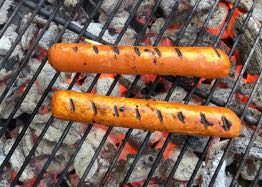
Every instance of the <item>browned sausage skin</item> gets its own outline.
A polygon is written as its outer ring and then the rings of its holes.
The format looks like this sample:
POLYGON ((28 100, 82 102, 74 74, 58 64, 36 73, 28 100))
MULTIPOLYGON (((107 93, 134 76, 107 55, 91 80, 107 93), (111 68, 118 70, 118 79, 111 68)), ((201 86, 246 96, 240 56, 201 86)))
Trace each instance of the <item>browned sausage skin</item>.
POLYGON ((49 48, 48 57, 49 62, 57 71, 68 72, 78 72, 101 73, 132 74, 146 74, 169 75, 190 76, 194 76, 208 78, 218 78, 228 76, 230 71, 230 62, 228 56, 221 50, 208 47, 164 47, 142 46, 121 46, 99 45, 85 44, 63 43, 56 44, 49 48))
POLYGON ((52 112, 55 118, 79 122, 90 122, 102 124, 109 126, 143 129, 151 131, 164 131, 183 134, 224 137, 234 137, 239 136, 241 123, 239 119, 234 112, 226 108, 206 106, 192 106, 176 103, 171 103, 160 101, 143 100, 137 99, 112 97, 106 96, 99 96, 91 94, 68 91, 57 91, 52 98, 52 112))

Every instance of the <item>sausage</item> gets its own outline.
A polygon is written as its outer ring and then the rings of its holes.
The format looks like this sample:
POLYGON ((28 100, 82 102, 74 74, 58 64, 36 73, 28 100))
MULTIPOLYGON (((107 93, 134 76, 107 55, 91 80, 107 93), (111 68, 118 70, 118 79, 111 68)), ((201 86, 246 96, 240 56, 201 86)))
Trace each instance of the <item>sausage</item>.
POLYGON ((146 74, 169 75, 192 76, 207 78, 218 78, 228 76, 230 72, 230 62, 228 57, 222 50, 209 47, 173 47, 133 46, 117 46, 103 45, 85 44, 63 43, 57 44, 50 47, 48 51, 48 61, 57 71, 68 72, 104 73, 127 74, 137 74, 141 75, 146 74))
POLYGON ((183 134, 224 137, 226 138, 239 136, 240 132, 240 120, 235 113, 228 109, 222 107, 200 106, 191 106, 183 104, 160 101, 145 100, 130 98, 126 98, 103 96, 98 96, 93 94, 70 91, 58 91, 53 94, 51 105, 53 116, 59 119, 85 123, 97 123, 112 126, 146 130, 153 131, 164 131, 183 134))

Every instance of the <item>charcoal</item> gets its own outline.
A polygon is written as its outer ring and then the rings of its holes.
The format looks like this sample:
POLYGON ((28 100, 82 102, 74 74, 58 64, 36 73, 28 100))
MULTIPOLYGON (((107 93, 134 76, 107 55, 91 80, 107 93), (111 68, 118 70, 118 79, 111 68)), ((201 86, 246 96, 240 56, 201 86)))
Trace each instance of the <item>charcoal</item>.
MULTIPOLYGON (((141 145, 147 134, 147 131, 139 129, 134 129, 129 139, 129 143, 136 147, 139 147, 141 145)), ((152 133, 149 140, 149 145, 151 145, 155 143, 161 139, 163 135, 162 132, 155 131, 157 132, 152 132, 152 133)), ((128 130, 128 128, 115 127, 114 130, 115 132, 123 134, 127 132, 128 130)))
POLYGON ((262 113, 259 111, 255 109, 251 108, 249 108, 246 112, 244 118, 248 124, 255 125, 257 125, 262 115, 262 113))
MULTIPOLYGON (((45 134, 44 139, 45 139, 51 142, 57 142, 59 139, 65 128, 68 123, 67 121, 64 121, 56 119, 54 121, 45 134)), ((83 129, 85 126, 79 123, 74 123, 70 130, 69 131, 63 143, 69 145, 74 145, 81 137, 81 132, 82 134, 84 130, 83 129)), ((39 136, 43 129, 46 123, 50 116, 50 112, 49 114, 41 115, 36 115, 32 124, 30 127, 35 130, 35 134, 38 136, 39 136)))
MULTIPOLYGON (((184 155, 181 161, 173 178, 176 180, 181 181, 188 181, 190 178, 192 174, 198 160, 197 156, 191 151, 187 150, 184 155)), ((167 176, 170 174, 171 170, 175 163, 180 153, 181 149, 179 148, 175 148, 171 154, 170 159, 167 160, 161 165, 159 170, 160 176, 167 176)), ((198 178, 198 174, 197 173, 196 179, 198 178)))
POLYGON ((79 0, 65 0, 64 2, 64 6, 69 7, 75 7, 77 5, 78 1, 79 0))
POLYGON ((222 89, 222 88, 220 89, 216 89, 213 95, 213 97, 214 97, 219 100, 225 102, 227 102, 229 96, 231 92, 231 88, 222 89))
MULTIPOLYGON (((96 128, 92 129, 82 146, 74 161, 74 167, 78 176, 81 177, 83 174, 91 159, 93 155, 104 135, 104 133, 100 130, 96 128)), ((104 146, 101 151, 101 153, 95 161, 89 173, 85 179, 86 183, 90 185, 96 185, 100 182, 101 178, 111 162, 116 152, 116 150, 114 146, 107 141, 106 142, 104 146)))
MULTIPOLYGON (((257 173, 261 163, 261 160, 253 159, 248 159, 244 164, 244 165, 240 173, 241 177, 246 180, 251 181, 253 181, 257 173)), ((260 175, 259 178, 259 180, 262 180, 262 175, 260 175)))
POLYGON ((152 25, 150 29, 150 32, 157 33, 159 33, 161 28, 162 28, 163 24, 164 26, 165 20, 162 18, 158 18, 152 25))
MULTIPOLYGON (((10 159, 10 161, 12 169, 18 172, 18 171, 22 165, 25 159, 25 154, 24 154, 21 146, 18 146, 15 150, 10 159)), ((25 181, 34 178, 35 174, 35 172, 33 168, 29 165, 28 165, 23 172, 20 178, 20 181, 25 181)), ((12 146, 15 140, 16 139, 8 139, 4 144, 4 151, 5 155, 8 154, 8 153, 12 146)))
MULTIPOLYGON (((114 81, 114 78, 110 77, 102 77, 104 78, 100 78, 97 82, 96 88, 97 94, 98 95, 106 95, 110 87, 114 81)), ((119 83, 117 83, 112 92, 110 95, 113 96, 119 96, 121 95, 119 91, 119 83)))
POLYGON ((124 34, 119 43, 119 45, 129 45, 129 46, 134 44, 134 43, 136 39, 136 32, 130 27, 129 27, 124 34))
POLYGON ((13 0, 6 0, 0 9, 0 25, 2 25, 7 22, 8 18, 8 10, 10 9, 13 2, 13 0))
MULTIPOLYGON (((208 137, 194 136, 192 137, 191 137, 189 142, 188 149, 194 152, 196 152, 201 153, 204 149, 207 143, 208 139, 208 137)), ((180 145, 182 146, 185 142, 188 136, 183 135, 179 135, 177 134, 173 136, 172 140, 175 144, 180 145)))
MULTIPOLYGON (((187 92, 182 88, 178 86, 176 86, 176 87, 171 95, 170 100, 169 98, 169 102, 171 102, 182 103, 187 94, 187 92)), ((157 96, 152 97, 157 100, 164 100, 167 94, 166 93, 160 94, 162 93, 155 95, 157 96)))
MULTIPOLYGON (((216 0, 201 0, 197 8, 197 12, 198 11, 208 10, 212 8, 215 3, 216 0)), ((190 0, 190 4, 192 7, 196 4, 197 0, 190 0)))
MULTIPOLYGON (((253 133, 253 130, 249 127, 245 125, 242 125, 241 134, 241 136, 237 138, 235 138, 232 146, 231 153, 231 154, 235 154, 240 155, 244 154, 246 148, 248 144, 253 133)), ((261 136, 257 136, 249 152, 248 157, 249 158, 261 159, 262 157, 262 146, 261 144, 262 140, 261 136)))
MULTIPOLYGON (((241 63, 244 64, 248 57, 251 50, 253 46, 253 44, 258 33, 260 28, 260 24, 255 18, 251 17, 248 23, 244 33, 241 36, 239 42, 238 48, 241 59, 241 63)), ((261 73, 262 61, 262 46, 261 40, 256 47, 256 48, 253 54, 247 67, 247 72, 253 75, 258 75, 260 71, 261 73)), ((237 18, 234 25, 236 31, 239 31, 244 21, 245 17, 245 15, 241 15, 237 17, 237 18)))
MULTIPOLYGON (((88 26, 87 31, 96 36, 98 36, 100 32, 101 31, 103 26, 99 23, 90 23, 89 28, 88 26)), ((102 39, 108 42, 113 44, 117 37, 117 34, 113 35, 110 34, 108 30, 107 29, 102 38, 102 39)), ((81 26, 80 26, 81 28, 83 27, 81 26)))
MULTIPOLYGON (((35 34, 38 30, 38 28, 36 24, 34 23, 33 23, 29 25, 26 31, 23 35, 21 39, 21 43, 23 50, 28 50, 30 48, 31 44, 32 41, 35 35, 35 34)), ((24 18, 22 21, 23 24, 24 20, 23 22, 24 18)))
MULTIPOLYGON (((160 7, 162 8, 165 16, 169 16, 170 12, 171 14, 172 9, 176 2, 176 0, 163 0, 165 1, 161 1, 160 7)), ((189 9, 190 7, 190 2, 186 0, 182 0, 178 7, 178 10, 181 11, 185 11, 189 9)))
MULTIPOLYGON (((126 22, 129 16, 129 13, 128 12, 123 10, 124 11, 118 11, 115 15, 109 26, 110 29, 113 29, 117 31, 117 30, 121 31, 124 26, 124 25, 126 22)), ((102 24, 103 24, 107 21, 108 17, 107 15, 103 14, 101 14, 99 18, 99 22, 102 24)))
MULTIPOLYGON (((62 37, 62 42, 65 43, 71 43, 75 42, 78 37, 78 34, 75 33, 69 30, 66 30, 62 37)), ((77 24, 75 23, 79 24, 77 22, 73 21, 72 22, 73 24, 77 24)))
MULTIPOLYGON (((256 106, 261 107, 262 105, 262 83, 261 80, 258 84, 257 89, 255 91, 254 97, 253 97, 252 101, 256 106)), ((254 83, 248 83, 250 84, 245 84, 241 85, 240 90, 240 92, 244 95, 249 96, 251 93, 254 86, 254 83)))
POLYGON ((50 24, 48 30, 46 31, 45 32, 38 44, 38 45, 46 50, 48 50, 48 49, 54 42, 59 32, 59 29, 57 25, 55 24, 50 24))
MULTIPOLYGON (((228 142, 228 140, 221 141, 220 142, 218 138, 214 140, 208 151, 206 159, 205 164, 202 165, 201 172, 202 183, 201 186, 208 186, 213 175, 216 169, 223 154, 223 150, 225 149, 228 142)), ((215 181, 214 187, 215 186, 228 186, 228 181, 229 183, 228 177, 226 173, 226 166, 232 163, 233 160, 231 156, 230 156, 224 161, 219 172, 215 181)))
POLYGON ((211 20, 208 23, 208 28, 215 29, 213 28, 218 28, 222 27, 226 18, 228 14, 228 7, 226 6, 218 6, 213 15, 212 16, 211 20))
MULTIPOLYGON (((157 151, 155 150, 148 150, 150 151, 146 151, 140 158, 137 163, 135 168, 132 173, 129 179, 129 182, 138 181, 145 179, 151 168, 153 163, 156 158, 157 155, 157 151)), ((128 156, 127 164, 129 165, 133 162, 134 156, 130 156, 129 158, 128 156)), ((157 167, 153 175, 154 176, 160 175, 159 174, 159 168, 157 167)), ((130 166, 126 167, 129 168, 129 167, 130 166)))
POLYGON ((12 25, 6 30, 6 31, 0 40, 0 55, 3 56, 4 56, 11 47, 13 43, 15 40, 15 39, 18 35, 15 30, 16 30, 16 26, 12 25))

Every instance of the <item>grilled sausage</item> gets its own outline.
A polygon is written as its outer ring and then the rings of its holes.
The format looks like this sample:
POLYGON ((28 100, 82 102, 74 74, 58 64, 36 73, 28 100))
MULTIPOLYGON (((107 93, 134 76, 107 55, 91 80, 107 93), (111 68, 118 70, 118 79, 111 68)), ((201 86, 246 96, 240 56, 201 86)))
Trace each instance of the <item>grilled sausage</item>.
POLYGON ((61 44, 56 44, 49 48, 48 57, 49 62, 57 71, 68 72, 78 72, 101 73, 132 74, 147 74, 168 75, 191 76, 210 78, 220 78, 228 75, 230 71, 230 62, 228 56, 221 50, 208 47, 158 47, 148 46, 144 47, 132 46, 115 46, 103 45, 59 43, 61 44))
POLYGON ((99 96, 92 94, 69 91, 57 91, 52 98, 52 112, 53 116, 60 119, 81 122, 89 122, 103 124, 109 126, 113 126, 130 128, 141 129, 152 131, 165 131, 175 133, 194 135, 226 137, 235 137, 240 135, 240 120, 234 112, 226 108, 206 106, 191 106, 182 104, 159 101, 146 100, 127 98, 123 98, 104 96, 99 96))

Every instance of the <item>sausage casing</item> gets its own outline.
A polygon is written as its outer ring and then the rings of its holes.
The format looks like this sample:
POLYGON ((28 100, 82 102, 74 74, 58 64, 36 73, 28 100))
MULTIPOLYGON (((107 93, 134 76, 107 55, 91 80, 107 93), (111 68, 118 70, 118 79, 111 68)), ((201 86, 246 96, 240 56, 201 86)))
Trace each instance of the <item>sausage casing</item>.
POLYGON ((89 122, 103 124, 109 126, 113 126, 147 130, 152 131, 164 131, 183 134, 224 137, 234 137, 239 136, 241 123, 239 119, 234 112, 226 108, 221 107, 201 106, 193 106, 176 103, 170 103, 162 101, 143 100, 139 99, 113 97, 105 96, 100 96, 92 94, 69 91, 56 91, 52 98, 52 112, 53 116, 60 119, 81 122, 89 122))
POLYGON ((210 78, 218 78, 228 76, 230 72, 230 62, 228 57, 222 50, 209 47, 164 47, 142 46, 121 46, 99 45, 85 44, 63 43, 56 44, 49 48, 48 55, 48 61, 57 71, 66 72, 77 72, 100 73, 132 74, 141 74, 139 75, 147 74, 168 75, 191 76, 210 78))

